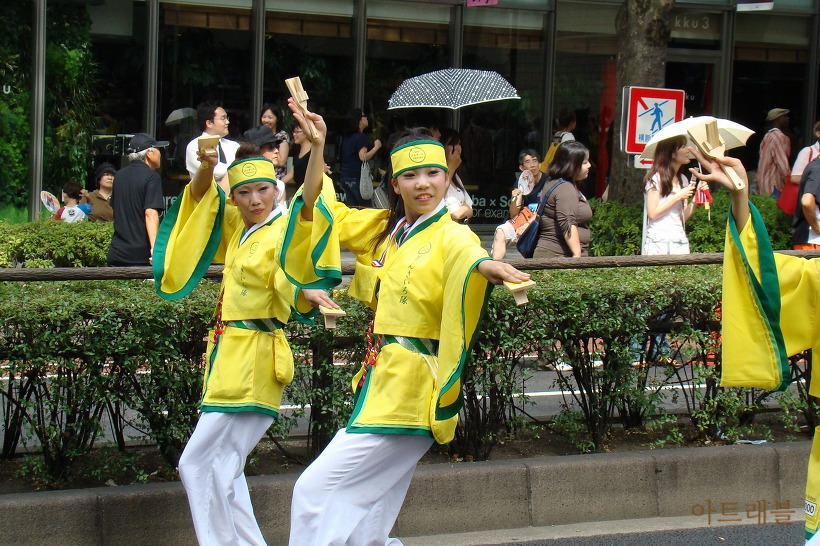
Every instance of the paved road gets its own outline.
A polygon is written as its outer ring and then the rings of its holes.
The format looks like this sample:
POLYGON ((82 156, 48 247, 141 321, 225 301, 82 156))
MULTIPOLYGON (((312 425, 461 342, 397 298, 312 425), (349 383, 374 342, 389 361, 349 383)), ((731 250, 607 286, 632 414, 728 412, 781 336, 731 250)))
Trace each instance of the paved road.
MULTIPOLYGON (((571 408, 578 408, 569 392, 564 396, 558 386, 557 378, 558 373, 553 370, 544 370, 532 369, 532 375, 524 384, 519 386, 527 395, 526 403, 523 397, 518 398, 526 414, 538 418, 547 418, 557 415, 561 412, 562 404, 566 403, 571 408)), ((665 410, 671 413, 687 413, 683 395, 688 393, 688 387, 669 385, 664 391, 665 397, 662 406, 665 410)), ((103 420, 103 432, 97 441, 97 445, 102 445, 106 443, 113 443, 113 437, 107 421, 103 420)), ((125 433, 132 443, 143 443, 147 441, 139 431, 127 425, 125 433)), ((297 419, 297 425, 290 433, 294 436, 301 436, 307 434, 308 421, 306 417, 297 419)), ((40 443, 31 435, 27 435, 26 446, 29 450, 36 450, 40 443)), ((294 408, 288 405, 287 394, 287 389, 282 408, 282 415, 290 415, 294 408)), ((138 418, 133 411, 127 410, 126 415, 129 420, 138 418)), ((769 399, 766 404, 771 405, 775 404, 774 399, 769 399)), ((653 373, 660 373, 661 368, 653 368, 653 373)), ((0 404, 0 418, 2 418, 3 408, 0 404)), ((20 451, 25 450, 21 447, 20 451)))

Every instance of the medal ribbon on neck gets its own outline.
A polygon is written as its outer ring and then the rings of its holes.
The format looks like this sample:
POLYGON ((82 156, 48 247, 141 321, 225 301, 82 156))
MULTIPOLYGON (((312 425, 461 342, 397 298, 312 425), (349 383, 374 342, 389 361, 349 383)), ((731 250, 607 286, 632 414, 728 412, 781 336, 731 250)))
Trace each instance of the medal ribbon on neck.
POLYGON ((391 232, 389 236, 387 244, 379 259, 374 259, 371 264, 374 267, 380 268, 383 267, 388 253, 395 239, 397 249, 401 245, 409 232, 406 220, 406 218, 401 218, 391 232))

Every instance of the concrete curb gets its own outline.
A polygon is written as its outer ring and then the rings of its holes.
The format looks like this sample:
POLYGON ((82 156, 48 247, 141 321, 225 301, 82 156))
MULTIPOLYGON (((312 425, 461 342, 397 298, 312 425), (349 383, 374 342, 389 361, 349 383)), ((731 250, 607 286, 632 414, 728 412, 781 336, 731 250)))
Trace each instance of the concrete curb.
MULTIPOLYGON (((788 502, 794 519, 801 519, 810 441, 773 445, 745 445, 538 458, 510 461, 425 465, 418 467, 394 531, 396 535, 406 537, 644 518, 693 516, 693 508, 709 506, 719 516, 723 506, 733 505, 733 510, 745 515, 746 506, 765 500, 769 510, 788 502)), ((180 483, 19 494, 0 496, 0 513, 4 514, 4 543, 18 545, 186 545, 195 543, 185 493, 180 483)), ((256 514, 263 532, 271 545, 288 543, 290 497, 296 475, 251 477, 249 481, 256 514)))

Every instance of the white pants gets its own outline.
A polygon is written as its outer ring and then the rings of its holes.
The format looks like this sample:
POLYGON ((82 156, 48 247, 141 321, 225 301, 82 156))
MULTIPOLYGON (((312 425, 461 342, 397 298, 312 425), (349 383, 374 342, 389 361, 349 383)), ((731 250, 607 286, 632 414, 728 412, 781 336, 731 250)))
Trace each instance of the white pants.
POLYGON ((273 421, 273 417, 259 413, 247 412, 230 413, 206 412, 201 414, 196 427, 181 456, 178 469, 187 494, 197 538, 200 546, 253 545, 266 545, 254 515, 244 471, 246 458, 273 421))
POLYGON ((388 538, 403 502, 418 460, 425 454, 433 442, 432 438, 421 436, 347 433, 343 428, 314 462, 302 473, 294 488, 291 512, 290 546, 370 546, 401 545, 400 540, 388 538))

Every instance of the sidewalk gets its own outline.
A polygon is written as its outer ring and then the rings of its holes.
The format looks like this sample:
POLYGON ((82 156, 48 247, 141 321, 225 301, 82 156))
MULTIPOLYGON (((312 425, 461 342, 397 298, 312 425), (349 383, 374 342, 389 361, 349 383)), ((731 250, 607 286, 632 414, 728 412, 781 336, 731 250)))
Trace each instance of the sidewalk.
POLYGON ((742 521, 718 521, 715 517, 711 522, 705 517, 690 516, 635 519, 611 521, 589 522, 582 524, 548 526, 404 538, 403 546, 491 546, 512 544, 577 545, 600 544, 625 544, 636 546, 640 543, 647 544, 695 544, 693 535, 702 535, 707 530, 721 535, 716 539, 696 544, 755 544, 802 545, 804 541, 804 519, 803 514, 789 522, 778 522, 779 513, 771 511, 762 514, 760 521, 753 519, 742 521), (738 534, 752 535, 738 537, 734 542, 729 536, 738 534))
MULTIPOLYGON (((605 520, 646 530, 669 518, 688 518, 699 514, 703 525, 707 525, 707 511, 715 518, 727 517, 727 506, 747 521, 747 506, 766 501, 766 509, 781 508, 784 516, 798 523, 802 520, 803 498, 810 441, 779 444, 684 448, 639 452, 545 457, 512 461, 423 465, 418 468, 393 533, 409 545, 501 544, 511 537, 547 539, 544 528, 571 535, 575 529, 596 531, 605 520)), ((33 493, 0 496, 0 510, 4 515, 3 544, 36 545, 189 545, 195 542, 184 490, 179 483, 33 493)), ((249 479, 256 514, 269 545, 287 544, 291 493, 296 475, 258 476, 249 479)))

